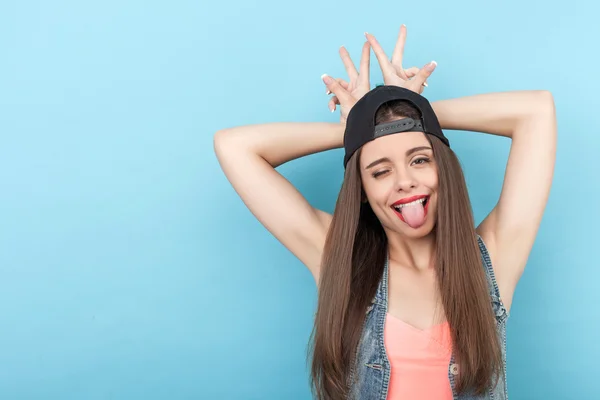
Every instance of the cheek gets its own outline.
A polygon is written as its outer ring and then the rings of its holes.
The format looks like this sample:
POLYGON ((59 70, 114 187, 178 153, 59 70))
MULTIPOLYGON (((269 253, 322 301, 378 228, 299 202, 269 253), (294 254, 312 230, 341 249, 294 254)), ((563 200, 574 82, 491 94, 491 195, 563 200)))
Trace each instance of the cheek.
POLYGON ((420 173, 420 182, 425 186, 431 189, 436 190, 438 187, 438 177, 437 170, 433 168, 425 170, 423 170, 421 175, 420 173))
POLYGON ((374 208, 386 207, 389 200, 390 193, 390 189, 389 185, 384 182, 370 182, 363 185, 363 190, 364 190, 371 205, 373 209, 374 208))
POLYGON ((429 185, 433 190, 437 190, 438 188, 438 179, 437 175, 434 175, 431 180, 429 185))
POLYGON ((387 194, 388 192, 382 187, 372 186, 365 189, 366 194, 368 199, 373 206, 379 206, 386 203, 388 198, 387 194))

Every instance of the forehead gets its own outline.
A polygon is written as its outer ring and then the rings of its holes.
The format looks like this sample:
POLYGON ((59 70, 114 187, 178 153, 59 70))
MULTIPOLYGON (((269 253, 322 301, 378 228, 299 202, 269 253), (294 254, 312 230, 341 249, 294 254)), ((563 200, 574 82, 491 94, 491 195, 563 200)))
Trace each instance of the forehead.
POLYGON ((404 159, 406 151, 415 147, 419 147, 423 146, 432 147, 423 132, 401 132, 380 137, 365 144, 362 148, 360 162, 361 167, 367 165, 371 162, 383 157, 387 157, 391 159, 404 159))

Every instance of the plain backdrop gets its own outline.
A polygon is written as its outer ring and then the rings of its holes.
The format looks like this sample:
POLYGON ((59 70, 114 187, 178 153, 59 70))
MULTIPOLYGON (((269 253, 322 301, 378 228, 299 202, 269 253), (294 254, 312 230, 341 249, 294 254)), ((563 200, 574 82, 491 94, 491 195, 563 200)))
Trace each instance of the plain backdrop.
MULTIPOLYGON (((316 303, 316 289, 309 271, 258 223, 236 195, 220 169, 213 151, 213 134, 220 129, 247 124, 290 121, 338 121, 339 113, 330 114, 321 74, 346 77, 337 49, 344 44, 358 63, 365 30, 375 35, 390 56, 401 24, 407 24, 406 66, 420 66, 434 59, 439 63, 424 93, 431 101, 497 91, 543 89, 553 92, 557 109, 559 138, 555 178, 547 209, 525 273, 517 288, 508 327, 508 382, 511 399, 588 399, 596 397, 600 318, 598 251, 600 146, 598 99, 598 5, 591 1, 361 1, 332 2, 230 1, 3 1, 0 13, 0 398, 9 400, 184 399, 310 399, 306 350, 316 303)), ((499 196, 510 143, 508 139, 468 132, 446 131, 463 165, 477 223, 491 210, 499 196)), ((332 212, 342 179, 342 150, 336 150, 293 161, 278 168, 316 206, 332 212)), ((381 83, 381 72, 372 53, 372 86, 381 83)))

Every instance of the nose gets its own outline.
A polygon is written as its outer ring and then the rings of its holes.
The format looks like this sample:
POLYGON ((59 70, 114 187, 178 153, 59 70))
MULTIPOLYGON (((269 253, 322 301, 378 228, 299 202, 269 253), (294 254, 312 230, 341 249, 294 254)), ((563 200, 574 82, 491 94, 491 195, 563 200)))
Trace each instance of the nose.
POLYGON ((400 191, 409 192, 417 186, 416 180, 409 170, 404 169, 402 170, 397 170, 395 184, 395 190, 400 191))

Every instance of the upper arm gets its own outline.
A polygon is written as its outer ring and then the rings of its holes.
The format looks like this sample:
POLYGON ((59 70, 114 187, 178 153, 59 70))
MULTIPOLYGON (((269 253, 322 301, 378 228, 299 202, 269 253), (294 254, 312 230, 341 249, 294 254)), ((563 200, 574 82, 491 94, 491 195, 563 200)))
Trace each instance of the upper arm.
POLYGON ((271 233, 302 262, 307 266, 318 284, 321 257, 327 232, 332 218, 330 214, 312 207, 295 187, 260 156, 236 147, 234 143, 226 143, 228 138, 219 131, 215 136, 214 145, 216 154, 223 171, 235 190, 252 213, 265 227, 271 233))
POLYGON ((503 301, 509 309, 515 287, 523 272, 538 230, 550 191, 554 168, 556 148, 556 122, 553 98, 549 92, 539 91, 539 102, 531 116, 522 121, 515 129, 512 135, 512 141, 501 193, 498 203, 477 229, 487 245, 503 301))

